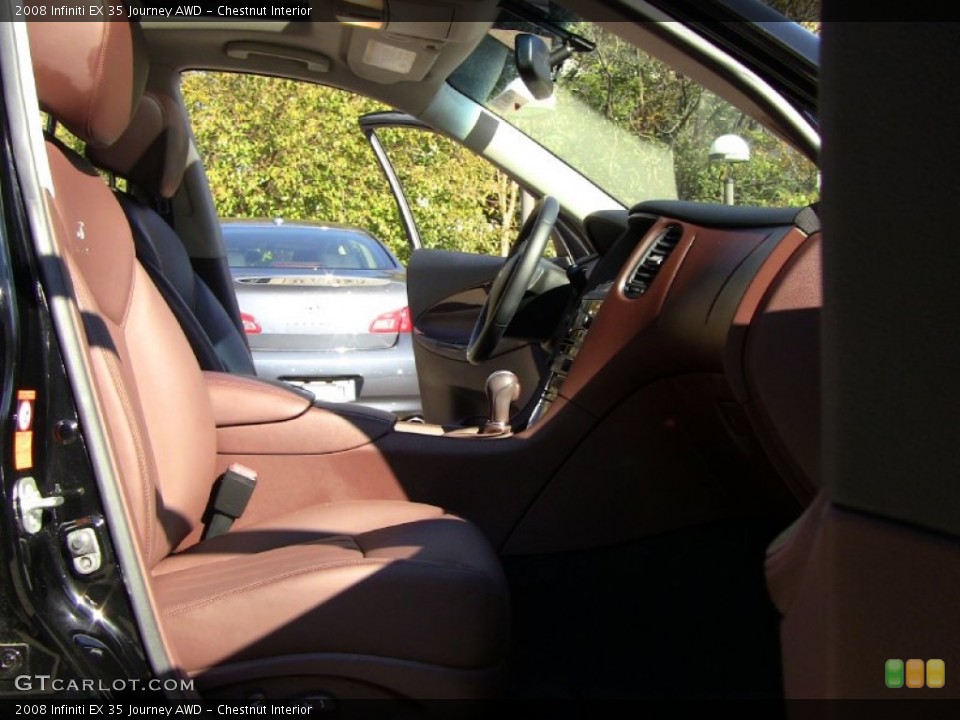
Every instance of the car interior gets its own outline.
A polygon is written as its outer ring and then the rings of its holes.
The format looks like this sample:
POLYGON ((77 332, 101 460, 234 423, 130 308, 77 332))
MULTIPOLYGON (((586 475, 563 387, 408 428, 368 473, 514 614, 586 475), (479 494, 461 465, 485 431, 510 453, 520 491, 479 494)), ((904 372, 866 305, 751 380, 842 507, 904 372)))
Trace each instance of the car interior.
MULTIPOLYGON (((27 209, 33 235, 49 247, 42 273, 107 521, 101 537, 122 566, 148 660, 156 673, 192 678, 204 698, 341 698, 884 697, 882 666, 886 658, 951 658, 960 625, 928 619, 959 603, 955 466, 948 482, 922 450, 936 440, 942 460, 955 457, 956 408, 930 387, 953 369, 939 349, 957 326, 947 263, 900 263, 898 282, 879 252, 864 250, 874 236, 943 235, 944 224, 923 212, 942 189, 928 178, 897 198, 873 143, 896 124, 916 129, 859 57, 881 62, 886 79, 906 73, 882 51, 948 53, 953 30, 930 26, 923 37, 846 22, 825 28, 822 60, 823 204, 773 209, 655 199, 623 209, 541 147, 522 163, 506 160, 518 143, 513 130, 445 83, 488 31, 496 2, 454 0, 448 22, 393 23, 382 29, 337 23, 333 3, 313 3, 329 22, 297 24, 30 23, 26 29, 39 108, 87 144, 82 156, 46 132, 42 151, 18 156, 21 179, 41 200, 27 209), (205 172, 179 90, 180 72, 197 68, 294 78, 350 89, 404 111, 507 168, 539 198, 508 259, 417 248, 407 265, 425 422, 407 422, 368 407, 318 402, 295 388, 255 377, 205 172), (370 46, 388 37, 411 54, 407 81, 367 60, 370 46), (561 264, 541 259, 554 233, 573 233, 588 250, 561 264), (889 298, 905 277, 940 288, 942 303, 889 298), (219 503, 253 476, 256 486, 238 513, 219 503), (883 420, 914 409, 926 422, 883 420), (126 193, 110 187, 102 173, 124 179, 126 193), (899 367, 905 354, 918 370, 907 378, 899 367), (868 100, 889 112, 864 114, 868 100)), ((568 3, 740 103, 814 159, 819 149, 794 116, 729 72, 728 59, 709 64, 675 34, 624 3, 568 3)), ((937 150, 914 133, 905 140, 914 156, 936 164, 937 150)), ((908 692, 956 696, 949 684, 908 692)))

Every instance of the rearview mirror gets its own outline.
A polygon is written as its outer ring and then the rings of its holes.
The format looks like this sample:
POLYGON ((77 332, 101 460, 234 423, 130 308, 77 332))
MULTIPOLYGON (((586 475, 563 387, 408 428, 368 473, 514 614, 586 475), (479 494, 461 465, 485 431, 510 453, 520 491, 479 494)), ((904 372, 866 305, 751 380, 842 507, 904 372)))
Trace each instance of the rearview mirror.
POLYGON ((517 35, 515 39, 515 61, 519 76, 527 88, 536 100, 541 100, 551 97, 553 93, 553 83, 551 70, 550 51, 544 40, 537 36, 523 33, 517 35))

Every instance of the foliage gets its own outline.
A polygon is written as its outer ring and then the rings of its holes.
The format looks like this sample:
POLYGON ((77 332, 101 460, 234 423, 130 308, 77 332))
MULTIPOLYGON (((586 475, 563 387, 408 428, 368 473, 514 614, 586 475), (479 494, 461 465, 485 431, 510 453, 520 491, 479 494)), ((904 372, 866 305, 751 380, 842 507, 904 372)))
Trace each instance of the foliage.
MULTIPOLYGON (((737 185, 737 204, 768 205, 806 205, 817 198, 818 188, 816 167, 800 154, 766 131, 759 123, 688 78, 608 32, 584 25, 579 31, 594 33, 598 49, 568 62, 561 71, 560 83, 570 86, 582 101, 631 135, 669 151, 676 180, 677 194, 681 199, 718 203, 721 199, 722 169, 709 165, 708 154, 709 146, 718 136, 733 133, 742 136, 751 148, 751 161, 731 169, 737 185)), ((647 193, 638 193, 633 185, 622 184, 634 191, 634 197, 650 197, 647 193)), ((628 203, 635 198, 622 197, 628 203)))
POLYGON ((490 254, 506 254, 516 228, 517 186, 504 173, 456 143, 438 134, 399 128, 386 128, 377 133, 398 174, 426 247, 490 254))
MULTIPOLYGON (((183 93, 206 168, 217 210, 221 217, 306 219, 348 223, 363 227, 381 239, 404 261, 409 257, 409 246, 392 193, 357 122, 357 117, 384 108, 374 101, 332 88, 287 80, 226 73, 195 72, 184 75, 183 93)), ((432 246, 475 252, 499 252, 504 215, 499 209, 501 175, 485 161, 437 134, 392 128, 378 133, 404 183, 422 238, 432 246)))
POLYGON ((786 17, 805 26, 814 31, 819 31, 821 11, 821 0, 765 0, 765 4, 777 10, 786 17))

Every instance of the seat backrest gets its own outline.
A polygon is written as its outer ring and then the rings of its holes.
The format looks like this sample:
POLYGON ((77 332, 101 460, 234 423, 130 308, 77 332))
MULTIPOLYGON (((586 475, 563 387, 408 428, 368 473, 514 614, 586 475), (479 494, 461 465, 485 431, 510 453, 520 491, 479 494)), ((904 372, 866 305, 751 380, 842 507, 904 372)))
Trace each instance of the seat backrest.
MULTIPOLYGON (((47 199, 63 263, 84 322, 92 374, 107 431, 114 448, 125 499, 145 563, 151 567, 171 552, 201 521, 214 479, 216 446, 215 423, 208 393, 200 368, 178 324, 149 277, 136 260, 130 227, 115 196, 89 163, 53 140, 46 143, 53 185, 47 199)), ((125 22, 37 22, 28 25, 36 84, 42 108, 89 145, 109 145, 125 130, 143 87, 139 28, 125 22)))
MULTIPOLYGON (((187 337, 202 369, 245 374, 256 374, 246 340, 220 301, 195 271, 183 243, 172 227, 151 207, 130 195, 122 194, 120 200, 133 232, 137 257, 157 286, 187 337)), ((144 94, 128 127, 117 141, 107 146, 89 146, 86 155, 95 165, 126 179, 146 194, 159 198, 171 198, 179 188, 186 166, 189 150, 186 128, 178 120, 179 113, 175 101, 153 89, 144 94)))

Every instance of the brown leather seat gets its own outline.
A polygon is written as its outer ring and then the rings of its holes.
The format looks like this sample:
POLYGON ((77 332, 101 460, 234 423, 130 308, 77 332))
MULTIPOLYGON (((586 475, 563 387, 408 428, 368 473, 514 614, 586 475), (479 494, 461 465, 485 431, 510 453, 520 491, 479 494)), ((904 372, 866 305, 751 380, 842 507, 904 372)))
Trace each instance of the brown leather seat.
MULTIPOLYGON (((400 501, 329 502, 282 515, 258 515, 257 522, 195 544, 218 468, 217 411, 207 389, 217 374, 204 376, 175 318, 135 257, 130 228, 115 197, 90 165, 57 142, 46 143, 53 184, 48 201, 63 262, 86 329, 89 363, 122 486, 122 494, 160 615, 160 627, 180 668, 215 687, 269 678, 299 678, 287 690, 324 690, 329 678, 346 679, 353 690, 371 687, 406 696, 469 697, 490 693, 508 645, 509 606, 504 578, 493 550, 476 527, 435 507, 400 501)), ((124 132, 143 86, 138 29, 125 23, 43 23, 29 25, 38 91, 43 108, 85 142, 108 146, 124 132)), ((259 397, 274 398, 282 411, 303 401, 293 393, 265 384, 259 397)), ((315 414, 320 427, 330 411, 304 406, 303 415, 315 414)))
POLYGON ((391 657, 462 669, 495 664, 504 649, 501 628, 507 619, 497 564, 476 527, 429 505, 392 501, 357 501, 310 507, 249 528, 210 539, 155 566, 157 595, 174 643, 188 667, 199 668, 266 655, 281 656, 293 648, 309 653, 321 646, 326 651, 391 657), (261 621, 249 625, 239 620, 253 617, 261 621))
POLYGON ((188 162, 190 146, 186 121, 176 101, 162 92, 151 90, 144 94, 127 129, 116 142, 107 147, 93 146, 86 147, 86 155, 95 166, 126 180, 132 193, 116 193, 133 232, 137 258, 157 286, 187 337, 203 370, 256 375, 256 370, 241 327, 194 268, 183 242, 168 222, 141 198, 171 200, 180 187, 188 162))

